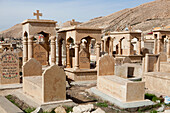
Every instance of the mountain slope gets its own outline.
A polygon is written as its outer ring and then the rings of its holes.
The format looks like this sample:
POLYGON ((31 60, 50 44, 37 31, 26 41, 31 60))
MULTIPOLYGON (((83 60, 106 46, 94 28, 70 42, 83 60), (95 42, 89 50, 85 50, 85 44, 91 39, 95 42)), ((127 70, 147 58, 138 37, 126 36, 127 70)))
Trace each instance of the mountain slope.
POLYGON ((155 1, 143 4, 134 8, 126 9, 120 11, 107 16, 102 17, 95 19, 93 19, 80 25, 80 26, 93 27, 101 27, 105 29, 105 33, 107 31, 113 31, 119 28, 121 30, 122 30, 127 26, 132 25, 134 29, 139 29, 143 31, 149 30, 153 28, 151 27, 156 27, 162 25, 162 24, 167 25, 170 23, 170 0, 157 0, 155 1))

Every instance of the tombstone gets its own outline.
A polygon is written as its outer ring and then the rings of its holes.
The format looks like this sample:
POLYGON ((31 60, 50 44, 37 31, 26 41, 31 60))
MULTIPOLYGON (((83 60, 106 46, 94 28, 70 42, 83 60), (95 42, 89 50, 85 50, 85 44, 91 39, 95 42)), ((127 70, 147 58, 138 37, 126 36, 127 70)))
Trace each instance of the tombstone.
POLYGON ((60 66, 54 65, 52 66, 51 66, 47 69, 44 71, 42 78, 43 78, 42 82, 43 81, 42 85, 43 89, 43 102, 49 102, 54 101, 65 100, 66 98, 66 76, 64 70, 59 67, 60 66))
POLYGON ((40 63, 40 61, 39 63, 36 59, 32 58, 26 62, 23 66, 23 72, 22 70, 23 74, 23 78, 24 77, 30 76, 28 77, 33 76, 41 76, 42 74, 42 67, 40 63))
POLYGON ((41 45, 40 44, 36 44, 34 47, 34 58, 38 61, 39 61, 41 65, 48 65, 48 53, 46 49, 41 45))
POLYGON ((45 103, 57 101, 64 100, 66 99, 66 75, 63 69, 56 65, 53 65, 45 69, 43 73, 42 72, 42 67, 40 63, 33 58, 32 58, 25 63, 23 67, 23 92, 24 92, 29 95, 30 95, 35 98, 41 101, 41 103, 45 103), (31 70, 33 71, 30 71, 31 70))
POLYGON ((0 65, 0 84, 11 84, 20 83, 19 67, 19 59, 18 54, 13 52, 9 50, 10 51, 5 51, 1 54, 0 59, 1 64, 0 65))
POLYGON ((160 55, 160 62, 167 62, 167 54, 165 52, 161 52, 160 55))
POLYGON ((97 75, 99 76, 114 75, 115 71, 114 73, 115 69, 114 71, 115 66, 115 62, 114 57, 113 57, 109 55, 105 55, 99 59, 98 64, 97 75))
POLYGON ((82 48, 79 53, 79 65, 80 69, 90 69, 90 63, 89 52, 84 48, 82 48))

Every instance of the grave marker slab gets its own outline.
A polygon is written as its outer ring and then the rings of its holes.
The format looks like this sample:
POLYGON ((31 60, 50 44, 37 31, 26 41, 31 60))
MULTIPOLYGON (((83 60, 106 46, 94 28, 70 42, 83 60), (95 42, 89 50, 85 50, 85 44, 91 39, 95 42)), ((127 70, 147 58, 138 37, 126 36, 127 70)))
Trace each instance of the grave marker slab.
POLYGON ((80 50, 79 55, 79 64, 80 66, 79 65, 80 69, 90 69, 90 65, 89 52, 84 48, 80 50))
POLYGON ((0 56, 0 63, 1 61, 0 68, 0 84, 9 84, 20 83, 19 67, 19 59, 18 54, 13 52, 9 50, 10 51, 4 51, 0 56))
POLYGON ((48 53, 46 49, 41 45, 39 44, 35 44, 34 49, 34 58, 38 61, 39 61, 41 65, 48 65, 48 53))

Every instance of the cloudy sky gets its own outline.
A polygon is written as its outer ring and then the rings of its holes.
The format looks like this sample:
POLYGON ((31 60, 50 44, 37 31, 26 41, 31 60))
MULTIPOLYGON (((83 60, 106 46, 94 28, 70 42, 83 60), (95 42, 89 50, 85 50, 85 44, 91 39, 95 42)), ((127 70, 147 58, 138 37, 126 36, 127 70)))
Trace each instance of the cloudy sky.
POLYGON ((68 21, 72 19, 74 19, 81 22, 87 21, 90 19, 101 16, 105 16, 126 8, 130 8, 135 7, 141 4, 149 2, 155 0, 0 0, 0 31, 7 29, 18 23, 20 23, 26 19, 33 19, 37 18, 33 16, 33 12, 34 12, 38 9, 39 11, 43 13, 43 17, 39 17, 42 19, 46 19, 55 20, 59 22, 57 23, 68 21))

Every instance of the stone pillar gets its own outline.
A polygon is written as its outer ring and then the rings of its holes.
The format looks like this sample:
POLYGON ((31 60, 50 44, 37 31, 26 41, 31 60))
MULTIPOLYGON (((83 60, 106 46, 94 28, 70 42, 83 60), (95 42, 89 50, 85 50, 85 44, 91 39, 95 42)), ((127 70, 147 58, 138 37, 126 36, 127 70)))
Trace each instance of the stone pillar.
POLYGON ((96 62, 98 62, 100 55, 100 43, 96 43, 96 62))
POLYGON ((127 41, 128 48, 127 51, 127 55, 131 55, 131 40, 129 38, 127 41))
POLYGON ((62 42, 59 41, 58 44, 58 66, 62 66, 62 42))
POLYGON ((27 43, 28 45, 27 41, 27 37, 23 37, 23 65, 28 59, 28 46, 27 43))
POLYGON ((169 58, 170 56, 170 37, 168 37, 167 50, 167 58, 169 58))
POLYGON ((104 52, 107 52, 106 41, 108 40, 104 40, 104 52))
POLYGON ((118 46, 118 55, 121 55, 121 41, 120 39, 118 46))
POLYGON ((79 69, 79 46, 80 44, 79 43, 75 43, 75 69, 74 67, 75 70, 79 69))
POLYGON ((157 39, 155 37, 154 42, 154 49, 153 54, 157 54, 157 39))
POLYGON ((56 37, 55 36, 51 36, 50 38, 51 42, 50 44, 51 48, 51 65, 57 64, 56 63, 56 37))
POLYGON ((138 55, 141 55, 141 40, 138 40, 138 55))
POLYGON ((162 40, 158 39, 157 51, 158 55, 161 51, 161 41, 162 40))
POLYGON ((67 65, 66 63, 66 68, 71 68, 70 59, 70 49, 69 51, 70 44, 66 44, 66 61, 67 65))
POLYGON ((34 37, 33 36, 29 36, 28 39, 28 60, 32 58, 33 58, 33 39, 34 37))
POLYGON ((110 48, 109 51, 110 49, 109 54, 110 55, 112 55, 113 49, 113 39, 111 39, 110 42, 110 46, 109 46, 110 48))
POLYGON ((158 55, 157 63, 157 67, 156 71, 159 72, 160 72, 160 55, 158 55))
POLYGON ((104 41, 102 39, 101 44, 101 52, 104 52, 104 41))
POLYGON ((147 53, 145 56, 145 72, 148 72, 149 70, 149 55, 147 53))

